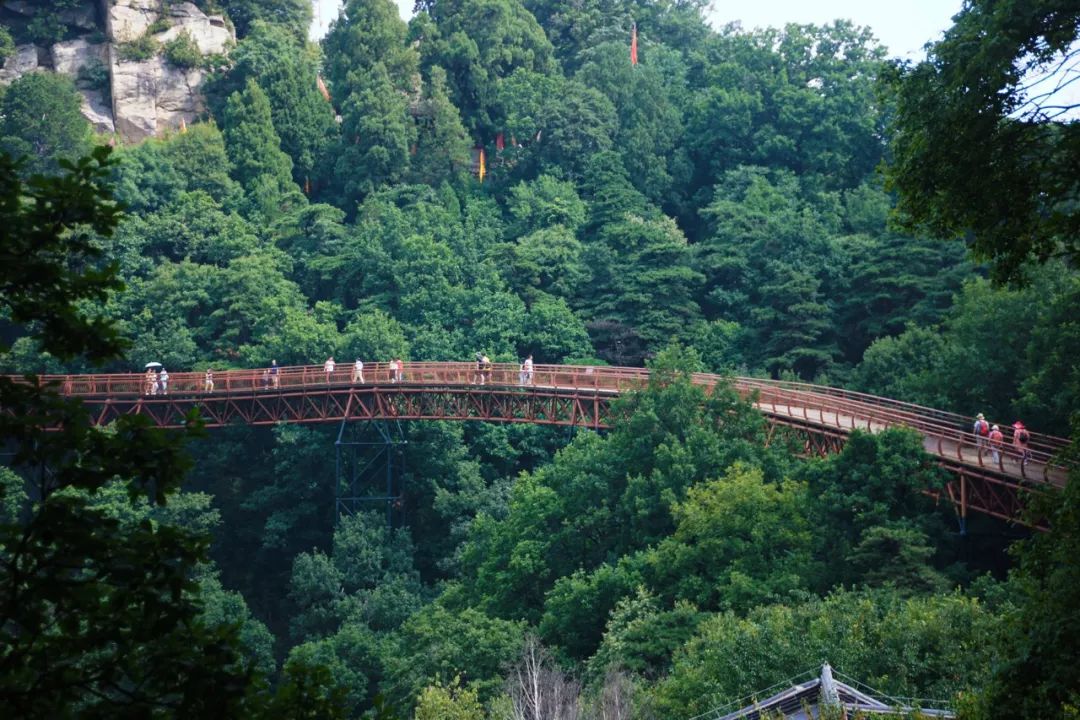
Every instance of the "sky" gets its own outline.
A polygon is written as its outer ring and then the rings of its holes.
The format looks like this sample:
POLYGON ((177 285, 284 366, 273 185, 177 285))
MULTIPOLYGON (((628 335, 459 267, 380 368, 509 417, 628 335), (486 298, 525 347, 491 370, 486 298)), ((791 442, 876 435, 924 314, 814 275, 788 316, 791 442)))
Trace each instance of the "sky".
MULTIPOLYGON (((738 19, 746 29, 769 26, 780 27, 789 22, 821 25, 837 19, 848 19, 861 26, 869 26, 875 35, 888 49, 891 56, 918 59, 922 57, 922 46, 929 41, 938 39, 943 31, 951 25, 951 17, 960 9, 962 0, 907 0, 903 2, 883 2, 879 0, 756 0, 750 2, 726 2, 714 0, 713 7, 707 16, 716 27, 738 19)), ((321 30, 313 26, 312 37, 321 37, 340 7, 340 0, 315 0, 316 27, 321 19, 321 30)), ((396 0, 403 17, 407 19, 411 14, 413 0, 396 0)))

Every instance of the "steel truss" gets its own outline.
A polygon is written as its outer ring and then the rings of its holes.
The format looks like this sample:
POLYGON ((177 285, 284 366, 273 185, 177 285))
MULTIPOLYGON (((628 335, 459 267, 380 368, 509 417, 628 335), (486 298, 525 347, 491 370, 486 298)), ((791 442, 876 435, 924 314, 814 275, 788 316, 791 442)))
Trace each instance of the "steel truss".
POLYGON ((404 481, 405 459, 403 448, 407 443, 400 421, 352 421, 342 419, 335 445, 335 504, 337 517, 354 514, 365 506, 385 507, 387 527, 404 524, 404 481), (371 490, 384 482, 385 491, 382 495, 371 494, 371 490))
POLYGON ((195 394, 113 399, 86 397, 83 402, 92 410, 96 424, 106 424, 124 414, 146 415, 158 428, 185 428, 190 413, 197 409, 206 427, 220 427, 233 424, 270 425, 282 422, 295 423, 337 422, 347 420, 474 420, 572 426, 598 429, 611 427, 610 400, 614 394, 595 391, 504 387, 490 388, 469 385, 442 387, 393 385, 389 386, 336 387, 238 392, 217 395, 195 394))
MULTIPOLYGON (((236 424, 261 425, 332 422, 374 424, 380 421, 441 420, 507 422, 557 425, 572 428, 605 429, 614 423, 610 402, 620 394, 617 389, 590 387, 393 383, 356 386, 339 383, 275 388, 255 388, 217 393, 188 392, 163 396, 83 395, 83 399, 98 424, 106 424, 124 414, 146 415, 159 428, 184 428, 195 410, 208 428, 236 424)), ((987 467, 980 467, 939 449, 936 460, 953 475, 944 495, 955 505, 962 527, 970 510, 1010 521, 1017 521, 1026 493, 1047 488, 1046 482, 1034 482, 987 467)), ((851 429, 821 411, 795 414, 787 407, 761 402, 757 403, 770 425, 767 442, 773 442, 776 429, 794 437, 805 456, 820 456, 841 451, 851 429)), ((353 510, 362 496, 349 492, 339 495, 338 511, 353 510)), ((399 492, 391 486, 382 501, 392 503, 399 492)), ((351 447, 339 432, 338 452, 351 447)))
MULTIPOLYGON (((962 535, 966 532, 968 512, 975 512, 1012 522, 1018 522, 1025 508, 1024 499, 1029 495, 1048 491, 1045 483, 1027 481, 1010 476, 976 468, 940 455, 936 460, 953 477, 945 485, 944 494, 954 507, 962 535)), ((792 436, 805 457, 822 457, 840 452, 846 443, 847 435, 828 427, 816 426, 794 420, 788 416, 770 416, 766 409, 765 416, 770 426, 767 432, 767 442, 774 442, 777 431, 792 436)), ((939 491, 927 489, 926 494, 940 501, 943 494, 939 491)), ((1038 529, 1047 529, 1044 523, 1038 523, 1038 529)))

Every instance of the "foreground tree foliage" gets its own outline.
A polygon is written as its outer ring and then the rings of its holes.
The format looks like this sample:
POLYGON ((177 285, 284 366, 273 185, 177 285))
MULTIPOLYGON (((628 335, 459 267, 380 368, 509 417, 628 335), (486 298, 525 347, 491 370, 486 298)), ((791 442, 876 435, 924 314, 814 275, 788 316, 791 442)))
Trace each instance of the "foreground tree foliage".
POLYGON ((897 65, 885 77, 885 88, 897 105, 892 138, 894 159, 887 170, 891 185, 899 194, 898 213, 903 226, 926 228, 933 234, 948 238, 970 233, 970 245, 980 258, 991 261, 996 279, 1007 282, 1023 278, 1025 260, 1076 259, 1080 226, 1076 174, 1078 125, 1069 118, 1075 107, 1068 93, 1055 93, 1055 89, 1069 83, 1077 58, 1076 40, 1080 32, 1080 11, 1068 0, 1041 0, 1035 3, 968 0, 941 41, 929 47, 928 59, 916 65, 897 65), (1047 74, 1051 78, 1038 84, 1034 79, 1047 74))
POLYGON ((745 696, 747 687, 766 688, 827 661, 839 669, 849 668, 857 672, 857 679, 876 689, 895 696, 946 699, 973 681, 984 681, 995 654, 993 642, 1001 621, 976 600, 958 595, 940 595, 903 600, 888 592, 840 592, 799 604, 758 607, 743 618, 733 613, 718 614, 703 623, 696 634, 675 656, 673 672, 658 686, 656 697, 661 716, 671 713, 699 713, 745 696), (964 677, 958 685, 953 678, 964 677))
MULTIPOLYGON (((869 30, 844 22, 759 29, 708 26, 704 2, 651 3, 545 0, 423 0, 407 23, 390 0, 350 0, 320 45, 303 40, 309 5, 297 0, 199 0, 234 23, 240 43, 206 73, 206 120, 65 170, 59 161, 87 152, 91 135, 70 82, 41 72, 24 76, 1 93, 0 144, 28 155, 4 174, 0 255, 0 365, 5 373, 131 371, 157 360, 174 372, 393 359, 469 361, 477 351, 504 362, 649 365, 650 386, 619 399, 609 431, 459 422, 219 428, 188 445, 193 461, 132 417, 99 431, 51 389, 11 381, 0 387, 2 440, 22 453, 1 479, 0 716, 187 716, 639 720, 694 716, 828 661, 841 672, 889 693, 951 700, 972 717, 1066 716, 1075 703, 1070 498, 1042 511, 1057 535, 1003 552, 1020 528, 970 516, 957 528, 938 470, 914 433, 852 433, 841 453, 808 459, 803 436, 773 427, 723 380, 707 392, 691 380, 696 371, 823 382, 1065 435, 1080 394, 1080 291, 1067 235, 1074 215, 1073 123, 1018 96, 1023 63, 1070 62, 1077 14, 1059 2, 966 2, 956 27, 919 66, 891 66, 869 30), (339 481, 371 461, 358 506, 340 515, 339 481), (383 456, 396 463, 388 525, 383 456), (121 218, 102 187, 106 176, 128 212, 121 218), (1026 286, 1006 289, 984 278, 1026 277, 1026 286), (628 57, 631 24, 637 25, 638 64, 628 57), (892 160, 887 188, 874 170, 892 160)), ((36 12, 34 34, 53 39, 67 33, 60 7, 36 12)), ((29 24, 12 23, 10 49, 0 27, 0 55, 28 41, 29 24)))
MULTIPOLYGON (((55 387, 39 386, 31 375, 26 383, 0 378, 0 435, 16 450, 12 464, 21 474, 5 473, 0 492, 5 512, 0 527, 0 634, 0 707, 13 716, 32 717, 92 716, 147 715, 168 716, 258 714, 265 705, 253 663, 245 658, 233 620, 216 625, 205 622, 194 569, 207 558, 208 535, 150 519, 125 521, 95 500, 109 482, 121 478, 130 501, 146 496, 160 504, 175 493, 189 464, 179 450, 182 440, 153 430, 141 418, 125 417, 107 429, 93 427, 78 403, 62 398, 55 387)), ((120 215, 104 184, 110 162, 106 148, 74 164, 62 162, 59 177, 33 176, 26 185, 18 180, 19 167, 7 155, 0 155, 3 267, 0 282, 7 325, 13 334, 35 333, 44 350, 64 359, 80 354, 97 363, 119 353, 125 345, 113 327, 99 316, 86 315, 79 305, 119 287, 114 266, 106 265, 92 235, 110 235, 120 215)))
MULTIPOLYGON (((1048 496, 1035 503, 1030 513, 1030 518, 1046 518, 1051 531, 1035 536, 1011 549, 1019 564, 1009 580, 1017 587, 1016 603, 1005 616, 1005 640, 986 690, 965 706, 965 716, 980 720, 1029 716, 1064 718, 1074 717, 1080 704, 1080 682, 1069 668, 1077 663, 1080 644, 1080 622, 1076 610, 1080 592, 1080 566, 1076 561, 1076 553, 1080 547, 1080 484, 1075 465, 1068 485, 1061 494, 1048 496)), ((1074 459, 1080 450, 1080 442, 1074 432, 1074 440, 1068 456, 1074 459)))

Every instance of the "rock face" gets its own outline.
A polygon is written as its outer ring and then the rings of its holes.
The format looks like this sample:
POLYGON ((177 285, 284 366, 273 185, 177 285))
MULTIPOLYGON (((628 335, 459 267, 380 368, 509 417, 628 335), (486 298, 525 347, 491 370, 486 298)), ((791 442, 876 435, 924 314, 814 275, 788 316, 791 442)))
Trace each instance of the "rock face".
POLYGON ((110 40, 115 43, 129 42, 139 39, 156 20, 162 15, 163 7, 161 0, 120 0, 108 6, 106 18, 106 31, 110 40))
POLYGON ((31 44, 18 46, 14 54, 7 58, 0 70, 0 83, 9 84, 22 75, 39 69, 39 48, 31 44))
POLYGON ((194 120, 206 110, 200 88, 205 73, 196 68, 184 69, 171 66, 160 54, 145 60, 129 61, 121 59, 115 43, 129 42, 143 36, 155 23, 169 25, 153 36, 154 40, 163 44, 185 32, 191 37, 203 55, 225 53, 235 42, 235 36, 221 17, 206 15, 193 4, 184 2, 165 7, 159 0, 117 0, 108 10, 106 24, 109 37, 114 43, 110 50, 110 67, 112 94, 112 114, 116 131, 125 142, 137 141, 194 120))
POLYGON ((189 2, 184 2, 169 7, 167 16, 172 26, 166 31, 154 37, 163 43, 173 39, 185 31, 190 35, 203 55, 224 54, 235 40, 233 33, 226 26, 224 19, 220 16, 207 16, 193 4, 189 2))
POLYGON ((84 71, 91 70, 102 74, 106 73, 109 59, 109 46, 104 43, 92 43, 85 39, 77 39, 54 44, 51 49, 52 68, 56 72, 76 78, 76 85, 82 97, 82 113, 90 122, 95 132, 104 133, 113 133, 115 129, 112 113, 112 105, 107 95, 108 91, 107 83, 99 86, 85 76, 84 71))
MULTIPOLYGON (((186 32, 203 56, 225 54, 235 43, 235 33, 222 16, 207 16, 194 3, 174 0, 85 0, 75 7, 64 9, 60 16, 70 39, 46 48, 30 44, 19 46, 0 68, 0 84, 8 84, 30 71, 51 70, 73 78, 82 97, 82 111, 98 133, 118 133, 125 142, 136 142, 194 120, 206 111, 200 88, 206 74, 199 68, 184 69, 172 66, 161 54, 160 47, 186 32), (120 46, 144 39, 149 32, 160 51, 145 60, 123 60, 120 46), (101 42, 99 18, 104 23, 106 42, 101 42)), ((0 0, 0 10, 16 22, 26 23, 50 4, 47 0, 0 0)))
POLYGON ((182 120, 189 123, 206 110, 199 89, 204 74, 199 69, 183 70, 171 66, 161 56, 144 61, 136 62, 115 62, 112 67, 112 104, 116 132, 126 141, 137 141, 180 126, 182 120))
POLYGON ((107 63, 108 58, 107 45, 103 43, 94 45, 85 39, 76 39, 54 44, 50 51, 53 70, 58 73, 76 77, 83 68, 93 63, 107 63))

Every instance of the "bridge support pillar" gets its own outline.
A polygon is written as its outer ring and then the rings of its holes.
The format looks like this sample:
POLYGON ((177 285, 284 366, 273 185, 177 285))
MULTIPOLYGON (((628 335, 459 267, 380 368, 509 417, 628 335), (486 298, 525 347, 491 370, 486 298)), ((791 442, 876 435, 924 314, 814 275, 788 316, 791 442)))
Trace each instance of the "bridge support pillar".
POLYGON ((400 421, 367 421, 361 422, 342 420, 335 444, 335 510, 337 518, 354 513, 366 508, 385 510, 388 528, 404 521, 403 495, 405 460, 403 448, 407 443, 400 421))

